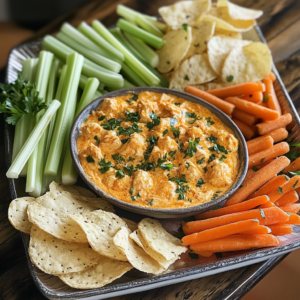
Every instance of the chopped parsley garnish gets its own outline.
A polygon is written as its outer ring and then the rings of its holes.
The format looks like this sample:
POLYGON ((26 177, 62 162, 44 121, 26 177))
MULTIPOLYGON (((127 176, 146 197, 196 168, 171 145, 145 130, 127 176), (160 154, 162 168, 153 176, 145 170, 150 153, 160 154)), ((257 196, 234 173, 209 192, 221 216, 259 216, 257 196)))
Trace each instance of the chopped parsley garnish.
POLYGON ((175 128, 175 127, 171 125, 170 130, 173 132, 174 138, 179 138, 180 134, 180 130, 175 128))
POLYGON ((260 161, 260 163, 263 163, 265 159, 266 158, 262 158, 260 161))
POLYGON ((189 81, 190 80, 188 76, 189 75, 185 75, 184 80, 189 81))
POLYGON ((134 161, 136 159, 132 157, 129 157, 128 159, 129 163, 130 161, 134 161))
POLYGON ((133 125, 127 128, 122 127, 118 127, 117 132, 118 136, 119 135, 131 136, 134 132, 139 133, 143 132, 142 131, 138 126, 138 123, 134 122, 133 125))
POLYGON ((192 124, 196 122, 196 121, 201 119, 201 118, 197 116, 193 111, 193 113, 187 112, 186 113, 186 117, 190 119, 191 120, 186 121, 190 124, 192 124))
POLYGON ((87 162, 90 163, 95 162, 95 161, 92 156, 91 157, 90 155, 86 157, 87 162))
POLYGON ((188 25, 187 23, 183 23, 182 26, 183 30, 187 31, 188 25))
POLYGON ((178 196, 178 200, 184 200, 186 198, 185 193, 188 191, 189 187, 188 185, 184 185, 184 183, 188 183, 188 181, 185 176, 184 174, 180 176, 182 177, 174 177, 170 178, 169 176, 169 181, 171 181, 175 182, 178 186, 175 192, 179 194, 178 196))
POLYGON ((133 193, 133 187, 131 187, 129 192, 131 196, 133 193))
POLYGON ((105 115, 103 115, 99 117, 98 120, 99 121, 101 121, 105 119, 105 115))
POLYGON ((187 163, 186 161, 185 166, 187 170, 190 166, 190 163, 188 162, 187 163))
POLYGON ((278 187, 277 189, 280 194, 284 194, 283 193, 282 187, 278 187))
POLYGON ((116 177, 120 179, 122 179, 125 175, 123 171, 121 170, 117 170, 115 174, 116 177))
POLYGON ((149 199, 151 200, 148 200, 148 204, 151 206, 153 205, 153 199, 149 199))
POLYGON ((228 158, 224 155, 222 155, 222 156, 219 160, 219 162, 222 162, 226 159, 228 158))
POLYGON ((123 139, 121 140, 122 144, 126 144, 129 140, 129 138, 127 139, 123 139))
POLYGON ((177 106, 180 106, 182 104, 179 102, 173 103, 177 106))
POLYGON ((155 163, 153 162, 144 162, 144 163, 136 165, 136 168, 142 170, 146 171, 150 171, 155 169, 155 163))
POLYGON ((118 154, 114 154, 113 156, 112 154, 112 158, 119 164, 125 161, 125 159, 118 154))
POLYGON ((219 190, 217 191, 216 192, 211 199, 211 200, 215 200, 219 195, 219 193, 223 192, 219 190))
POLYGON ((267 219, 266 218, 264 211, 261 209, 259 209, 261 216, 263 219, 267 219))
POLYGON ((212 126, 215 122, 211 120, 211 117, 206 117, 208 118, 205 118, 207 122, 207 127, 210 127, 211 124, 212 126))
POLYGON ((186 150, 184 150, 185 157, 190 156, 188 157, 193 157, 197 150, 197 146, 200 140, 200 138, 196 138, 195 140, 191 140, 191 138, 188 142, 188 146, 186 150))
POLYGON ((179 238, 180 239, 184 237, 186 235, 184 235, 182 227, 179 227, 178 232, 172 235, 175 237, 179 238))
POLYGON ((205 173, 208 171, 207 167, 204 167, 203 169, 205 173))
POLYGON ((162 135, 164 136, 168 133, 168 129, 167 129, 163 131, 162 135))
POLYGON ((173 159, 174 159, 174 155, 176 154, 177 150, 176 150, 169 152, 169 156, 173 159))
POLYGON ((285 154, 285 156, 291 160, 292 161, 293 161, 299 157, 300 157, 300 154, 299 149, 295 149, 285 154))
POLYGON ((219 259, 223 257, 222 253, 220 252, 216 252, 215 254, 217 259, 219 259))
POLYGON ((153 134, 148 140, 149 141, 147 141, 149 145, 148 148, 151 148, 151 151, 156 144, 157 146, 158 139, 159 141, 159 136, 155 137, 153 134))
POLYGON ((259 169, 255 166, 253 166, 252 169, 253 171, 257 172, 259 169))
POLYGON ((85 117, 84 122, 88 122, 88 119, 86 118, 85 117))
POLYGON ((199 255, 197 253, 189 252, 189 256, 190 258, 195 260, 198 259, 199 259, 199 255))
POLYGON ((151 153, 149 152, 144 152, 143 155, 145 160, 148 160, 149 158, 151 153))
POLYGON ((163 158, 164 159, 159 158, 157 162, 157 167, 161 168, 163 170, 167 170, 169 171, 175 166, 171 163, 166 163, 167 160, 163 158))
POLYGON ((132 165, 123 165, 123 167, 126 173, 130 176, 132 176, 133 172, 137 171, 137 169, 132 165))
POLYGON ((167 64, 170 64, 170 61, 167 61, 167 64))
POLYGON ((200 46, 199 42, 198 44, 194 44, 194 47, 199 47, 200 46))
POLYGON ((159 125, 160 123, 160 117, 157 117, 156 113, 154 113, 153 111, 149 114, 150 118, 154 121, 146 123, 146 127, 147 127, 149 131, 153 129, 154 127, 159 125))
POLYGON ((132 101, 136 101, 138 99, 138 95, 136 94, 132 94, 132 97, 126 100, 126 102, 131 103, 132 101))
POLYGON ((105 159, 105 157, 99 161, 99 165, 103 168, 99 168, 99 171, 103 174, 107 172, 110 168, 112 165, 112 163, 110 161, 106 162, 105 159))
POLYGON ((98 136, 94 136, 94 139, 96 142, 98 146, 100 143, 100 138, 99 140, 98 136))
POLYGON ((215 154, 211 154, 208 160, 208 164, 209 163, 215 160, 216 158, 215 154))
POLYGON ((299 181, 298 179, 292 187, 294 189, 295 189, 299 181))
POLYGON ((189 198, 188 201, 191 202, 192 202, 192 199, 189 198))
POLYGON ((206 138, 206 140, 213 143, 217 143, 217 138, 215 136, 211 135, 210 137, 206 138))
POLYGON ((140 116, 138 112, 132 113, 126 110, 125 112, 126 120, 126 121, 133 122, 139 122, 140 120, 140 116))
POLYGON ((196 186, 197 187, 202 187, 203 184, 205 184, 204 180, 201 178, 197 181, 196 186))
POLYGON ((223 153, 227 154, 231 151, 225 149, 225 147, 216 143, 213 146, 208 148, 208 150, 212 151, 216 151, 218 153, 223 153))
POLYGON ((139 192, 136 196, 131 196, 132 201, 136 201, 138 197, 141 197, 139 192))
POLYGON ((264 103, 268 102, 269 98, 269 95, 264 95, 263 97, 263 101, 264 103))
POLYGON ((203 157, 199 160, 197 160, 197 164, 200 165, 204 162, 205 158, 206 157, 203 157))
MULTIPOLYGON (((185 143, 181 142, 178 144, 179 148, 178 146, 179 151, 183 151, 184 145, 184 144, 185 143)), ((178 142, 179 142, 179 141, 178 140, 178 142)))
POLYGON ((226 81, 228 82, 232 82, 234 78, 234 76, 230 75, 226 77, 226 81))
POLYGON ((118 126, 121 124, 122 120, 113 118, 109 120, 105 123, 101 124, 102 127, 106 130, 113 130, 118 126))

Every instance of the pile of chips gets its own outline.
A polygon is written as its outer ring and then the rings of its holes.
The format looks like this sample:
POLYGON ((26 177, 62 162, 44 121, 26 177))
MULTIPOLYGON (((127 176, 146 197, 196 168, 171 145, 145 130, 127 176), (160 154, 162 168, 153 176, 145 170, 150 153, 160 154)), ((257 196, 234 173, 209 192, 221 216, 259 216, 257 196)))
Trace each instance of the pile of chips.
POLYGON ((164 37, 166 44, 162 49, 157 51, 159 58, 158 71, 169 81, 171 89, 182 90, 189 85, 196 86, 205 90, 252 81, 259 81, 268 75, 271 70, 272 60, 269 48, 264 43, 242 40, 242 33, 248 31, 256 25, 255 19, 261 16, 263 12, 238 6, 226 0, 218 0, 216 4, 212 4, 210 0, 197 0, 193 1, 182 1, 170 6, 160 7, 159 12, 169 29, 164 37))
POLYGON ((128 271, 134 268, 143 272, 153 274, 159 274, 163 272, 180 257, 181 253, 186 252, 187 248, 180 245, 181 241, 166 231, 157 220, 146 218, 139 222, 139 224, 116 215, 112 206, 102 198, 96 198, 94 194, 87 190, 76 186, 66 186, 53 182, 49 186, 50 191, 37 199, 30 197, 19 198, 12 201, 9 208, 8 215, 11 224, 17 229, 30 235, 29 255, 33 264, 46 273, 58 276, 65 283, 73 288, 84 289, 99 288, 114 281, 128 271))

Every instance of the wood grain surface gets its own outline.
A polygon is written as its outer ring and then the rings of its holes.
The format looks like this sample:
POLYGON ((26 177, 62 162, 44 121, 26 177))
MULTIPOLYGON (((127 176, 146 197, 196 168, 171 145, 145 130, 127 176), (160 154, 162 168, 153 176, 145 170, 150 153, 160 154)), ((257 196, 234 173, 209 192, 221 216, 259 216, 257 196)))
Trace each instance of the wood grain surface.
MULTIPOLYGON (((292 0, 233 0, 234 3, 244 6, 263 10, 264 14, 258 21, 270 47, 278 70, 288 91, 299 112, 300 109, 300 40, 299 36, 300 16, 300 1, 292 0)), ((0 134, 0 158, 0 191, 1 195, 0 200, 0 300, 22 300, 26 299, 35 300, 46 299, 41 295, 31 279, 20 234, 10 224, 7 218, 7 212, 11 197, 9 191, 8 182, 5 175, 7 169, 4 157, 4 138, 3 134, 4 122, 1 115, 0 120, 1 127, 0 134)), ((148 300, 152 299, 161 300, 182 300, 239 299, 284 258, 278 257, 265 262, 212 276, 135 294, 111 298, 111 300, 148 300)), ((65 20, 77 26, 84 19, 87 23, 96 18, 102 20, 106 26, 114 24, 118 18, 115 12, 116 5, 121 3, 148 14, 157 14, 158 7, 175 2, 172 0, 96 0, 90 2, 78 10, 70 12, 62 16, 37 32, 33 39, 37 39, 47 34, 56 32, 65 20)))

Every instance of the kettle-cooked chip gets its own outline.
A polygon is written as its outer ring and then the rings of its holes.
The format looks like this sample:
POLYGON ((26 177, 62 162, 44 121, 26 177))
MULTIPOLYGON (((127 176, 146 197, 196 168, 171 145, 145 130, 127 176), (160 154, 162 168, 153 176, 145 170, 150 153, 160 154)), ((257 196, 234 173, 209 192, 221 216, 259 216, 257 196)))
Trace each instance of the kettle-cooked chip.
POLYGON ((82 196, 92 198, 96 198, 95 194, 92 192, 84 188, 78 186, 72 185, 65 185, 61 183, 58 183, 53 181, 49 186, 49 188, 50 192, 53 192, 57 191, 61 192, 65 191, 70 193, 74 195, 82 196))
POLYGON ((210 10, 211 4, 211 0, 196 0, 194 1, 181 1, 169 6, 164 6, 159 8, 159 13, 162 17, 165 22, 174 30, 182 28, 182 24, 192 25, 196 24, 203 14, 210 10))

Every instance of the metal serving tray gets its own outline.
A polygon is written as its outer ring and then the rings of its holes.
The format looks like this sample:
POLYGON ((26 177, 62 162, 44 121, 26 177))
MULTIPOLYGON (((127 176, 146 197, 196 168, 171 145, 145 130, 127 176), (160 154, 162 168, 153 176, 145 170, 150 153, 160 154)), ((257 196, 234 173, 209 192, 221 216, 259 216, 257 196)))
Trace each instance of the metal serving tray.
MULTIPOLYGON (((180 260, 171 266, 169 270, 158 276, 145 274, 136 270, 132 270, 119 279, 108 285, 98 289, 84 290, 77 290, 69 287, 62 282, 58 277, 46 274, 35 267, 31 262, 28 254, 29 236, 21 232, 28 261, 29 268, 34 281, 36 285, 43 295, 49 299, 103 299, 152 289, 211 275, 257 263, 292 251, 300 247, 300 226, 295 226, 294 232, 288 236, 279 237, 280 242, 280 246, 265 249, 239 252, 237 253, 225 253, 222 258, 218 259, 214 256, 209 258, 200 258, 199 260, 189 261, 180 260)), ((41 41, 21 45, 14 48, 9 55, 6 77, 6 82, 12 82, 17 78, 17 74, 22 68, 21 62, 27 58, 38 56, 40 49, 41 41)), ((283 113, 291 113, 293 120, 288 129, 290 130, 289 140, 300 141, 300 120, 295 108, 280 78, 274 65, 273 70, 277 78, 275 85, 275 90, 283 111, 283 113)), ((25 196, 25 179, 21 178, 16 180, 9 179, 9 183, 12 199, 25 196)), ((5 135, 6 157, 7 165, 10 166, 11 160, 13 137, 13 127, 5 124, 5 135)), ((266 42, 258 26, 245 34, 245 39, 266 42)), ((180 220, 173 219, 159 220, 169 232, 176 232, 180 225, 180 220)), ((138 221, 143 217, 141 216, 117 209, 118 215, 123 216, 138 221)), ((78 185, 85 185, 82 181, 78 185)))

